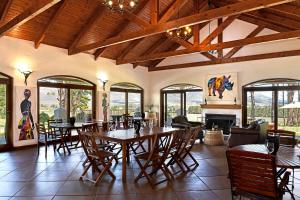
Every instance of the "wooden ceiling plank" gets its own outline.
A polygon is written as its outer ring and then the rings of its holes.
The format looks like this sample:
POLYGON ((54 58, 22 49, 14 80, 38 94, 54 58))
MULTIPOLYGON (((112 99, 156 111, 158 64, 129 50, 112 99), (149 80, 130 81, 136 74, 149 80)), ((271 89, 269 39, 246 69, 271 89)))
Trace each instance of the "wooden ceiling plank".
POLYGON ((205 61, 190 63, 179 64, 175 65, 163 66, 153 68, 149 68, 149 71, 159 71, 164 70, 177 69, 195 67, 205 66, 221 64, 232 63, 249 61, 267 59, 278 58, 294 56, 299 56, 300 54, 300 50, 294 50, 290 51, 287 51, 270 53, 253 55, 230 58, 227 58, 219 59, 215 61, 205 61))
POLYGON ((300 30, 296 30, 296 31, 285 32, 266 35, 249 38, 242 39, 224 42, 219 44, 213 44, 206 46, 193 47, 193 49, 185 49, 181 50, 158 53, 157 53, 150 55, 140 56, 132 58, 121 60, 117 60, 117 64, 122 64, 140 62, 159 59, 176 56, 183 55, 200 52, 209 52, 207 51, 222 49, 231 48, 248 45, 261 43, 272 42, 282 40, 292 39, 296 39, 300 37, 300 30))
POLYGON ((90 30, 97 22, 103 15, 105 10, 105 8, 103 5, 99 5, 92 14, 90 18, 88 20, 86 24, 80 29, 79 33, 78 33, 68 49, 68 54, 71 55, 72 55, 80 41, 90 30))
POLYGON ((13 0, 6 0, 5 6, 3 11, 0 16, 0 22, 4 21, 5 17, 6 17, 9 10, 11 6, 13 0))
POLYGON ((219 35, 235 20, 238 16, 239 15, 234 15, 229 17, 223 22, 219 25, 218 26, 215 30, 202 41, 200 45, 207 45, 209 44, 219 35))
POLYGON ((61 1, 62 0, 38 0, 38 1, 34 3, 31 7, 25 10, 25 11, 18 15, 14 18, 6 23, 0 27, 0 36, 2 36, 6 33, 23 24, 32 19, 46 10, 50 8, 61 1))
POLYGON ((238 18, 240 20, 253 24, 260 26, 264 26, 269 29, 275 31, 280 32, 284 32, 291 31, 291 29, 283 27, 284 26, 279 26, 272 23, 266 22, 260 19, 255 16, 252 16, 245 13, 245 14, 240 15, 238 18))
POLYGON ((117 56, 117 59, 121 59, 125 58, 127 54, 131 51, 139 44, 140 44, 140 43, 142 39, 138 39, 140 40, 136 40, 130 43, 128 47, 123 51, 122 51, 120 55, 117 56))
POLYGON ((52 16, 46 25, 43 30, 40 34, 38 38, 35 42, 35 48, 38 48, 44 39, 48 31, 51 30, 51 29, 56 22, 58 18, 61 14, 67 3, 67 0, 63 0, 58 4, 60 4, 58 8, 54 14, 52 16))
POLYGON ((143 30, 133 32, 119 35, 115 37, 109 38, 103 41, 102 40, 97 42, 85 45, 78 47, 74 53, 78 53, 98 48, 101 48, 118 44, 145 37, 148 36, 157 34, 180 27, 187 25, 193 25, 216 19, 223 17, 235 15, 256 10, 263 8, 282 4, 294 1, 295 0, 246 0, 248 1, 239 2, 231 5, 218 8, 210 10, 175 20, 164 23, 157 24, 143 30))
MULTIPOLYGON (((260 33, 265 27, 263 26, 259 26, 249 34, 246 38, 250 38, 254 37, 260 33)), ((244 47, 242 46, 238 47, 235 47, 228 52, 224 57, 225 58, 230 58, 234 55, 241 49, 244 47)))
MULTIPOLYGON (((125 21, 121 24, 123 25, 118 26, 117 29, 112 32, 112 33, 107 39, 111 37, 115 37, 122 33, 122 32, 125 28, 129 26, 130 22, 131 21, 125 21)), ((139 2, 138 6, 134 9, 133 14, 137 15, 141 12, 148 2, 148 0, 142 0, 144 1, 139 1, 139 2)), ((97 60, 106 49, 107 48, 99 48, 95 51, 94 56, 95 60, 97 60), (100 54, 98 54, 97 51, 100 52, 102 53, 100 54), (103 51, 99 49, 104 49, 103 51)))
POLYGON ((283 5, 267 8, 270 10, 277 11, 275 12, 283 14, 288 15, 299 20, 300 18, 300 7, 297 7, 289 4, 285 4, 283 5))
POLYGON ((134 23, 143 28, 148 27, 151 25, 146 21, 142 19, 136 15, 126 10, 125 10, 122 15, 123 16, 129 20, 130 21, 134 23))
POLYGON ((169 8, 163 15, 159 20, 159 23, 163 23, 167 22, 170 18, 188 2, 188 0, 175 0, 174 2, 169 8))
POLYGON ((151 20, 151 24, 156 24, 158 23, 159 13, 159 0, 150 0, 151 4, 149 5, 151 5, 150 12, 151 20))

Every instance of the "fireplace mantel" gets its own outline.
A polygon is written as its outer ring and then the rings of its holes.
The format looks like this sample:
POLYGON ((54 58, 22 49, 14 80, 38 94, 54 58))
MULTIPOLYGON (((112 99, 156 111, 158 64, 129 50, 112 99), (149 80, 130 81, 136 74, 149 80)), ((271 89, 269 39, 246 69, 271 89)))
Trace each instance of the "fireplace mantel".
POLYGON ((242 107, 242 105, 238 104, 201 104, 201 108, 206 109, 235 109, 240 110, 242 107))

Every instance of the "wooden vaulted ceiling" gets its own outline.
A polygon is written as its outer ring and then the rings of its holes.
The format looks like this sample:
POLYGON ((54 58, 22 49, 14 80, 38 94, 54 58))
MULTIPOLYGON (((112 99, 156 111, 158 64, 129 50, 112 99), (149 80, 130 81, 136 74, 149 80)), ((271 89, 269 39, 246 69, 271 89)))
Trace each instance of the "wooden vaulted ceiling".
POLYGON ((82 52, 91 54, 95 59, 102 57, 116 60, 116 64, 132 63, 134 67, 141 66, 148 67, 149 71, 153 71, 200 66, 269 58, 300 55, 300 50, 280 52, 238 57, 233 57, 243 46, 252 44, 300 37, 300 3, 295 0, 212 0, 210 7, 207 0, 139 0, 137 6, 134 10, 121 13, 111 11, 102 5, 102 0, 0 0, 0 36, 4 35, 32 41, 35 48, 39 48, 40 44, 45 44, 61 48, 67 49, 70 56, 82 52), (257 25, 256 29, 243 39, 232 41, 223 41, 223 31, 236 19, 245 21, 257 25), (160 62, 167 57, 190 54, 199 52, 209 60, 192 63, 185 63, 167 66, 157 67, 160 62), (181 39, 171 38, 164 31, 187 25, 193 25, 193 43, 181 39), (211 20, 218 19, 218 27, 200 43, 199 38, 199 31, 211 20), (257 36, 265 28, 279 32, 271 35, 257 36), (218 50, 217 56, 206 53, 211 50, 218 50), (227 48, 232 48, 226 55, 222 50, 227 48), (209 44, 216 38, 217 44, 209 44), (180 46, 184 47, 178 50, 180 46))

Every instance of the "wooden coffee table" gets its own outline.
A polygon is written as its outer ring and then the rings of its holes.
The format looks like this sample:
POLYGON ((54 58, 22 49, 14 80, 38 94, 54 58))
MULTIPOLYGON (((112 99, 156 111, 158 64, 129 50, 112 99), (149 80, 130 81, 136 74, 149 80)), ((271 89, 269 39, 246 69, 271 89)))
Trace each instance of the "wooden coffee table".
POLYGON ((224 140, 223 131, 221 130, 209 130, 209 129, 205 131, 204 143, 208 145, 215 145, 213 146, 220 145, 224 145, 224 140))

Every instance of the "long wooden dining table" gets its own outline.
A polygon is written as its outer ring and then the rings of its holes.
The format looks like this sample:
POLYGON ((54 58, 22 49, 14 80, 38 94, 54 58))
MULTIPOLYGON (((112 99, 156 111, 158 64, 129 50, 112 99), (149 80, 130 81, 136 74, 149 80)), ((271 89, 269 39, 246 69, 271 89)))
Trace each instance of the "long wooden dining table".
POLYGON ((179 130, 178 128, 164 127, 153 127, 152 129, 148 128, 144 128, 140 130, 139 134, 136 134, 134 129, 114 130, 106 132, 101 132, 96 136, 100 139, 112 142, 115 142, 120 144, 122 149, 122 178, 123 182, 126 182, 127 163, 128 155, 129 157, 129 152, 128 145, 134 142, 143 141, 143 140, 147 140, 151 141, 157 133, 158 134, 164 134, 177 131, 179 130))

